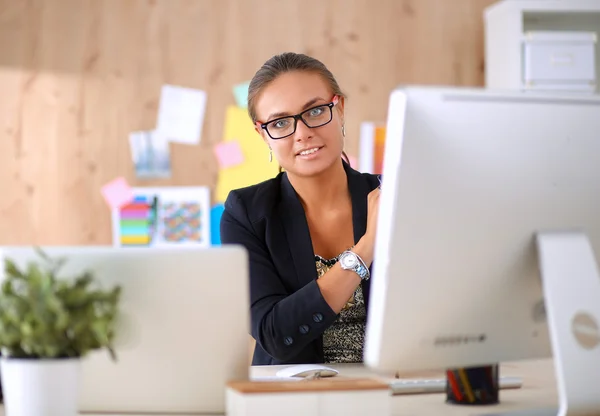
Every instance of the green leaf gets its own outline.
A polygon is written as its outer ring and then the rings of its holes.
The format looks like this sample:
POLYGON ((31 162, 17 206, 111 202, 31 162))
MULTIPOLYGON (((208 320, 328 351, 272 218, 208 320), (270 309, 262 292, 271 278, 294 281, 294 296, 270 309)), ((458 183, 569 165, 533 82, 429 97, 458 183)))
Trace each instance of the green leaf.
POLYGON ((13 261, 9 259, 5 259, 5 273, 9 276, 15 278, 23 278, 23 275, 13 261))
POLYGON ((11 259, 4 259, 5 279, 2 283, 0 293, 0 348, 5 356, 27 358, 82 357, 92 350, 99 349, 106 349, 114 361, 116 356, 112 343, 120 298, 121 288, 117 286, 106 290, 96 287, 93 272, 87 271, 75 276, 66 276, 58 277, 58 273, 65 263, 67 259, 53 259, 41 250, 36 248, 41 261, 29 263, 23 272, 11 259))

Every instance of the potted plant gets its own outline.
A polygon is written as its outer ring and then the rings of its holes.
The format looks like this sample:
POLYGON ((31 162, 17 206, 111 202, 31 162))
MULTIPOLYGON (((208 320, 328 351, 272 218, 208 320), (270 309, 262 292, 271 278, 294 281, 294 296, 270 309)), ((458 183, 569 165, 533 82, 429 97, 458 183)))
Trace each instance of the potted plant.
POLYGON ((90 351, 105 348, 116 361, 113 344, 121 287, 117 286, 107 291, 95 286, 94 275, 88 271, 75 276, 57 276, 66 259, 53 259, 37 248, 40 262, 31 261, 23 271, 9 258, 5 259, 4 266, 5 271, 0 290, 0 373, 4 399, 6 416, 76 416, 78 412, 80 369, 80 361, 90 351))

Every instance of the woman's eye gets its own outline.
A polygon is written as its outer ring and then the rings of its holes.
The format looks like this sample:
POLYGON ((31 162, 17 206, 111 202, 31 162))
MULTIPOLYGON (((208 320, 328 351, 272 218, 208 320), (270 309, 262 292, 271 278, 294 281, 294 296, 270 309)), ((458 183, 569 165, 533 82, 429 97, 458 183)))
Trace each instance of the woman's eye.
POLYGON ((273 123, 273 124, 275 128, 285 128, 289 123, 289 121, 287 120, 280 120, 273 123))
POLYGON ((314 117, 318 116, 322 114, 324 110, 323 107, 318 107, 313 109, 309 112, 310 117, 311 116, 314 117))

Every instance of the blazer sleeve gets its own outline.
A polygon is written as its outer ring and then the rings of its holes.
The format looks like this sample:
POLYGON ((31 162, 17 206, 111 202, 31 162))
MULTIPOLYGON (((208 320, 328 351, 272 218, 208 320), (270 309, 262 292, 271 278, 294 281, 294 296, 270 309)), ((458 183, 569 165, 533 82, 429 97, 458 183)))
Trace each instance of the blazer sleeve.
POLYGON ((289 294, 275 268, 265 242, 254 231, 243 202, 235 192, 231 192, 226 201, 220 224, 221 240, 222 244, 237 244, 245 247, 249 256, 251 334, 259 345, 273 358, 283 361, 289 360, 301 353, 302 349, 321 335, 333 323, 337 316, 324 299, 316 281, 312 281, 294 293, 289 294))

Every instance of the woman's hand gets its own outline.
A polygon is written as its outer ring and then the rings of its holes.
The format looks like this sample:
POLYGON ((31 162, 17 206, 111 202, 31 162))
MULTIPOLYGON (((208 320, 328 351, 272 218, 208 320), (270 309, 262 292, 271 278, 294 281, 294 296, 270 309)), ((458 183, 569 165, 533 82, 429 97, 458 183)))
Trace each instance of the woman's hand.
MULTIPOLYGON (((338 262, 335 268, 331 269, 318 279, 317 283, 324 299, 335 313, 338 314, 352 295, 361 281, 358 274, 342 269, 338 262)), ((378 188, 369 193, 368 198, 367 225, 365 234, 361 238, 352 250, 365 262, 366 266, 370 267, 373 260, 375 236, 377 229, 380 189, 378 188)))
POLYGON ((379 187, 369 193, 368 198, 367 223, 366 232, 356 245, 353 251, 355 251, 363 260, 369 267, 373 261, 375 238, 377 228, 379 205, 380 195, 381 191, 379 187))

